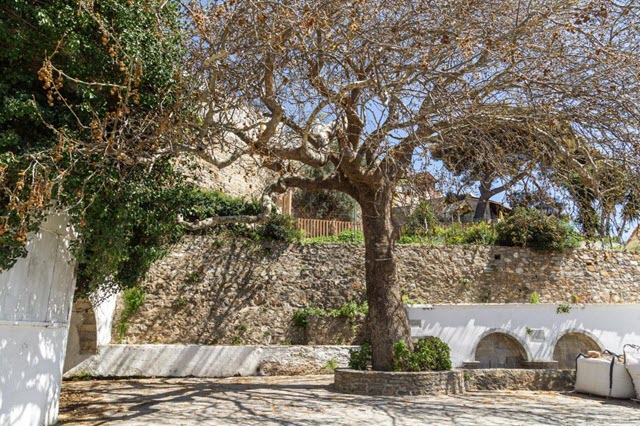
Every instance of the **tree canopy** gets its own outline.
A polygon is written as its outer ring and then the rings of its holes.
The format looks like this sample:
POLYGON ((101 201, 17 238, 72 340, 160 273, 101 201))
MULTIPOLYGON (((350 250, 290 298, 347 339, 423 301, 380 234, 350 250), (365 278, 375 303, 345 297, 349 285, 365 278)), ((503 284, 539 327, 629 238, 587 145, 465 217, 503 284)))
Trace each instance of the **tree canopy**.
MULTIPOLYGON (((60 150, 91 161, 98 152, 119 167, 141 164, 148 168, 165 155, 189 152, 222 167, 247 154, 260 166, 274 171, 278 177, 268 192, 283 192, 290 188, 341 191, 356 200, 362 209, 365 240, 365 264, 374 369, 390 369, 393 345, 400 340, 409 341, 409 328, 398 283, 394 248, 400 232, 392 211, 398 183, 420 174, 418 169, 430 163, 432 148, 453 141, 453 150, 467 142, 473 144, 473 165, 490 159, 495 176, 518 176, 525 154, 551 160, 556 183, 570 181, 601 203, 607 199, 609 181, 603 177, 614 171, 626 177, 616 193, 633 199, 626 185, 638 176, 640 161, 640 35, 638 2, 601 0, 487 1, 428 0, 414 1, 367 0, 307 2, 302 0, 216 1, 182 1, 185 52, 181 74, 185 94, 168 102, 155 97, 150 114, 132 115, 137 101, 144 104, 140 89, 134 93, 137 77, 153 76, 146 67, 126 62, 120 79, 103 74, 89 80, 74 79, 53 59, 40 68, 46 91, 52 93, 54 106, 76 95, 59 92, 80 84, 108 94, 113 88, 117 106, 100 113, 100 105, 92 106, 83 134, 56 132, 60 150), (176 114, 176 107, 189 109, 190 114, 176 114), (94 86, 99 79, 111 85, 94 86), (500 145, 499 155, 488 155, 500 145), (320 173, 309 175, 309 167, 320 173)), ((143 33, 154 38, 136 45, 139 53, 157 54, 151 43, 167 42, 156 19, 143 33)), ((88 21, 96 33, 87 37, 99 46, 102 42, 101 15, 91 11, 88 21)), ((39 205, 14 203, 9 208, 10 235, 22 218, 19 205, 39 205)), ((133 2, 127 5, 141 11, 161 9, 171 2, 133 2)), ((216 217, 184 225, 198 230, 227 219, 216 217)), ((30 188, 38 188, 34 172, 7 179, 16 183, 28 175, 30 188)), ((8 202, 24 187, 3 185, 8 202)), ((266 208, 261 215, 227 218, 246 222, 263 220, 266 208)), ((102 54, 110 57, 110 29, 102 54)), ((47 189, 41 199, 63 199, 47 189)), ((87 11, 101 2, 78 2, 87 11)), ((117 74, 122 65, 114 59, 109 63, 117 74)), ((50 159, 48 169, 57 170, 57 162, 50 159)))
POLYGON ((146 143, 142 134, 127 134, 127 126, 112 126, 111 121, 130 122, 137 132, 153 132, 163 109, 177 92, 180 61, 184 52, 179 30, 179 11, 175 2, 124 2, 112 0, 90 1, 38 1, 13 0, 0 5, 0 62, 3 72, 0 85, 0 269, 9 267, 23 253, 27 232, 35 229, 45 213, 54 209, 68 211, 80 238, 75 249, 79 263, 79 287, 93 288, 107 277, 121 283, 134 281, 149 263, 157 257, 161 246, 176 237, 175 206, 177 176, 166 161, 148 167, 118 158, 117 148, 109 145, 109 131, 122 132, 114 136, 135 144, 146 143))

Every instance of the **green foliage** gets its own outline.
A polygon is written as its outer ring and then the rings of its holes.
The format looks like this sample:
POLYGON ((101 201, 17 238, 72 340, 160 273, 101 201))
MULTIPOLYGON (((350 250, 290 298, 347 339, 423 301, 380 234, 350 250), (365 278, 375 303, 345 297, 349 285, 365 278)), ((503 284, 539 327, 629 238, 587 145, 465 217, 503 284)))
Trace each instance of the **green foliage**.
POLYGON ((128 329, 128 323, 131 317, 135 315, 146 299, 146 294, 144 288, 140 287, 135 287, 127 289, 123 293, 123 300, 124 308, 117 324, 117 328, 121 343, 123 342, 128 329))
MULTIPOLYGON (((9 268, 19 256, 25 255, 26 232, 36 230, 46 211, 52 208, 68 210, 80 237, 74 251, 79 258, 79 290, 115 282, 131 282, 160 254, 162 245, 175 239, 178 230, 165 219, 168 211, 162 205, 176 193, 166 189, 172 171, 164 164, 144 169, 128 166, 104 156, 104 149, 76 151, 77 145, 91 142, 93 136, 87 124, 96 118, 100 119, 119 108, 118 92, 102 85, 76 83, 54 71, 51 77, 59 82, 57 89, 64 100, 44 88, 39 71, 47 58, 67 75, 80 81, 122 83, 127 77, 120 64, 139 66, 142 71, 136 78, 136 101, 130 103, 127 118, 130 122, 153 115, 162 103, 172 99, 179 85, 176 79, 183 51, 177 2, 100 0, 80 3, 76 0, 40 1, 12 0, 0 8, 0 39, 9 41, 0 48, 0 66, 3 72, 0 82, 0 225, 0 269, 9 268), (77 140, 79 144, 69 144, 70 139, 77 140)), ((153 139, 150 133, 140 139, 153 139)), ((141 143, 136 134, 133 144, 141 143)))
POLYGON ((402 232, 403 236, 412 237, 426 237, 434 234, 435 229, 437 225, 437 218, 430 203, 422 202, 415 208, 407 218, 407 220, 403 227, 402 232))
POLYGON ((372 350, 370 344, 365 342, 357 349, 349 349, 349 368, 355 370, 370 370, 372 365, 372 350))
POLYGON ((367 316, 369 311, 368 304, 366 301, 360 304, 354 301, 350 301, 342 305, 339 309, 330 311, 328 312, 328 316, 336 317, 340 317, 347 318, 350 323, 354 324, 357 320, 367 316))
POLYGON ((346 230, 337 235, 324 237, 307 238, 303 238, 302 242, 305 243, 364 243, 364 236, 362 232, 357 230, 346 230))
POLYGON ((571 309, 571 307, 567 304, 559 304, 556 310, 557 315, 558 314, 566 314, 570 313, 571 309))
POLYGON ((368 306, 367 302, 359 303, 352 301, 343 304, 340 308, 328 311, 320 308, 311 308, 307 307, 302 309, 296 310, 293 315, 293 321, 296 326, 301 327, 306 327, 308 323, 308 317, 312 316, 327 317, 338 317, 348 319, 351 324, 355 324, 360 319, 364 317, 368 314, 368 306))
POLYGON ((511 216, 497 225, 497 245, 526 247, 541 251, 561 252, 565 249, 579 246, 581 240, 579 234, 570 223, 553 216, 549 216, 539 210, 533 209, 516 208, 511 216))
POLYGON ((299 327, 306 327, 308 322, 308 318, 311 316, 326 316, 327 312, 320 308, 304 308, 295 311, 292 318, 295 325, 299 327))
POLYGON ((338 362, 336 358, 331 358, 331 359, 327 361, 327 363, 323 366, 323 370, 330 372, 334 372, 338 367, 339 366, 338 362))
POLYGON ((531 294, 530 299, 530 303, 533 304, 539 304, 540 302, 539 292, 535 291, 531 294))
POLYGON ((177 221, 178 215, 182 215, 188 220, 197 220, 213 215, 240 214, 255 214, 259 209, 256 204, 227 196, 221 193, 203 190, 183 185, 179 177, 171 171, 169 164, 159 164, 150 173, 140 170, 131 171, 127 177, 121 180, 117 179, 114 184, 103 184, 95 189, 92 203, 79 212, 72 211, 76 228, 82 236, 74 245, 74 253, 78 263, 78 277, 77 286, 79 294, 89 294, 106 283, 115 290, 128 288, 139 282, 153 262, 164 256, 167 246, 178 241, 185 231, 177 221))
POLYGON ((302 239, 303 233, 297 227, 295 219, 289 216, 283 215, 272 215, 266 222, 258 227, 256 231, 256 235, 259 240, 272 241, 298 242, 302 239))
POLYGON ((452 366, 450 358, 450 350, 449 346, 438 338, 432 337, 418 339, 414 346, 413 351, 410 350, 406 342, 403 340, 396 342, 393 347, 393 371, 415 372, 422 371, 441 371, 450 370, 452 366))
POLYGON ((186 221, 196 221, 205 219, 209 217, 218 216, 257 215, 261 214, 261 208, 259 204, 256 200, 247 201, 238 197, 233 197, 217 191, 207 191, 196 188, 189 188, 181 191, 176 195, 180 197, 175 204, 181 206, 181 212, 186 221))
POLYGON ((491 224, 484 222, 478 222, 464 228, 464 229, 460 236, 461 242, 463 244, 490 245, 494 244, 497 238, 497 233, 495 227, 491 224))
POLYGON ((635 252, 640 252, 640 243, 635 243, 625 248, 626 251, 635 252))
MULTIPOLYGON (((449 244, 453 245, 466 244, 480 244, 489 245, 494 244, 497 238, 497 233, 494 225, 484 222, 472 223, 474 224, 463 225, 454 223, 446 226, 440 225, 435 226, 431 234, 426 238, 421 241, 432 244, 449 244)), ((416 240, 404 240, 413 242, 416 240)))
POLYGON ((294 192, 293 203, 293 207, 297 217, 304 218, 347 221, 353 220, 354 212, 358 207, 356 201, 351 197, 343 192, 330 190, 312 191, 300 191, 294 192))

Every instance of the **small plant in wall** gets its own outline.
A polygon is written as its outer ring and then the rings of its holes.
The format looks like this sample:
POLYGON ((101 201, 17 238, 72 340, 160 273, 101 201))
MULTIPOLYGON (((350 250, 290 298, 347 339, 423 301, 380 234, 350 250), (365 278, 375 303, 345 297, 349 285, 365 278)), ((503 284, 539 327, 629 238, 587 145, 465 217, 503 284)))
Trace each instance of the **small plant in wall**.
POLYGON ((532 328, 528 327, 526 327, 526 333, 529 337, 530 336, 532 335, 534 330, 532 328))
POLYGON ((539 304, 540 302, 540 297, 538 292, 536 291, 535 291, 531 294, 530 299, 530 303, 533 304, 539 304))
POLYGON ((146 298, 146 294, 144 288, 140 287, 134 287, 123 291, 123 300, 124 308, 121 314, 118 322, 116 326, 118 331, 120 342, 123 343, 129 327, 129 321, 138 311, 140 307, 144 302, 146 298))
POLYGON ((339 366, 338 362, 336 358, 330 358, 332 359, 328 360, 326 364, 324 365, 323 370, 333 373, 338 367, 339 366))
POLYGON ((571 307, 567 304, 559 304, 556 310, 557 315, 558 314, 566 314, 570 313, 571 309, 571 307))

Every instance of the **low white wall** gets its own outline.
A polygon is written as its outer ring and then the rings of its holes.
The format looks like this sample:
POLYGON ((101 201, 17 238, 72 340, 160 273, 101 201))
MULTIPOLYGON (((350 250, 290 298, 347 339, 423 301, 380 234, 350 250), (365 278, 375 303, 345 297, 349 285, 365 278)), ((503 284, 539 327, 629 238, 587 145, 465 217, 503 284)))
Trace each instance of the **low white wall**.
POLYGON ((546 304, 481 304, 475 305, 415 305, 407 307, 411 327, 412 337, 437 336, 450 346, 453 366, 460 367, 466 362, 474 361, 476 348, 481 339, 492 332, 503 332, 516 339, 527 352, 527 361, 553 361, 553 352, 556 342, 565 334, 571 332, 581 332, 592 338, 601 347, 621 354, 623 345, 629 343, 640 344, 640 304, 614 304, 572 305, 570 313, 556 313, 558 305, 546 304), (535 332, 535 337, 527 333, 527 328, 535 332))
POLYGON ((68 326, 75 282, 73 261, 69 249, 69 242, 73 236, 63 215, 55 215, 48 218, 37 233, 28 236, 28 257, 19 260, 10 270, 0 273, 0 362, 0 425, 43 425, 55 423, 57 419, 58 405, 68 326))
POLYGON ((263 374, 262 368, 267 364, 276 364, 282 367, 282 371, 299 371, 320 369, 333 359, 342 367, 346 367, 348 360, 348 352, 351 346, 218 346, 192 345, 110 345, 99 349, 99 354, 85 361, 65 374, 65 378, 77 375, 88 375, 102 377, 128 377, 132 376, 149 377, 217 377, 250 376, 263 374))

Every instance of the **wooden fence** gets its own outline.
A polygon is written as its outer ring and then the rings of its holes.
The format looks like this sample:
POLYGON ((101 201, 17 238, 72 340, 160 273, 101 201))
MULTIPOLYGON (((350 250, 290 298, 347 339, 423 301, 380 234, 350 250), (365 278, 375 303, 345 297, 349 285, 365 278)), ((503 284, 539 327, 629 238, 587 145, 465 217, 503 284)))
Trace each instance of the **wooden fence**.
POLYGON ((362 231, 362 222, 352 222, 331 220, 309 219, 297 218, 297 224, 298 228, 304 231, 306 237, 311 238, 332 236, 337 235, 346 230, 362 231))

